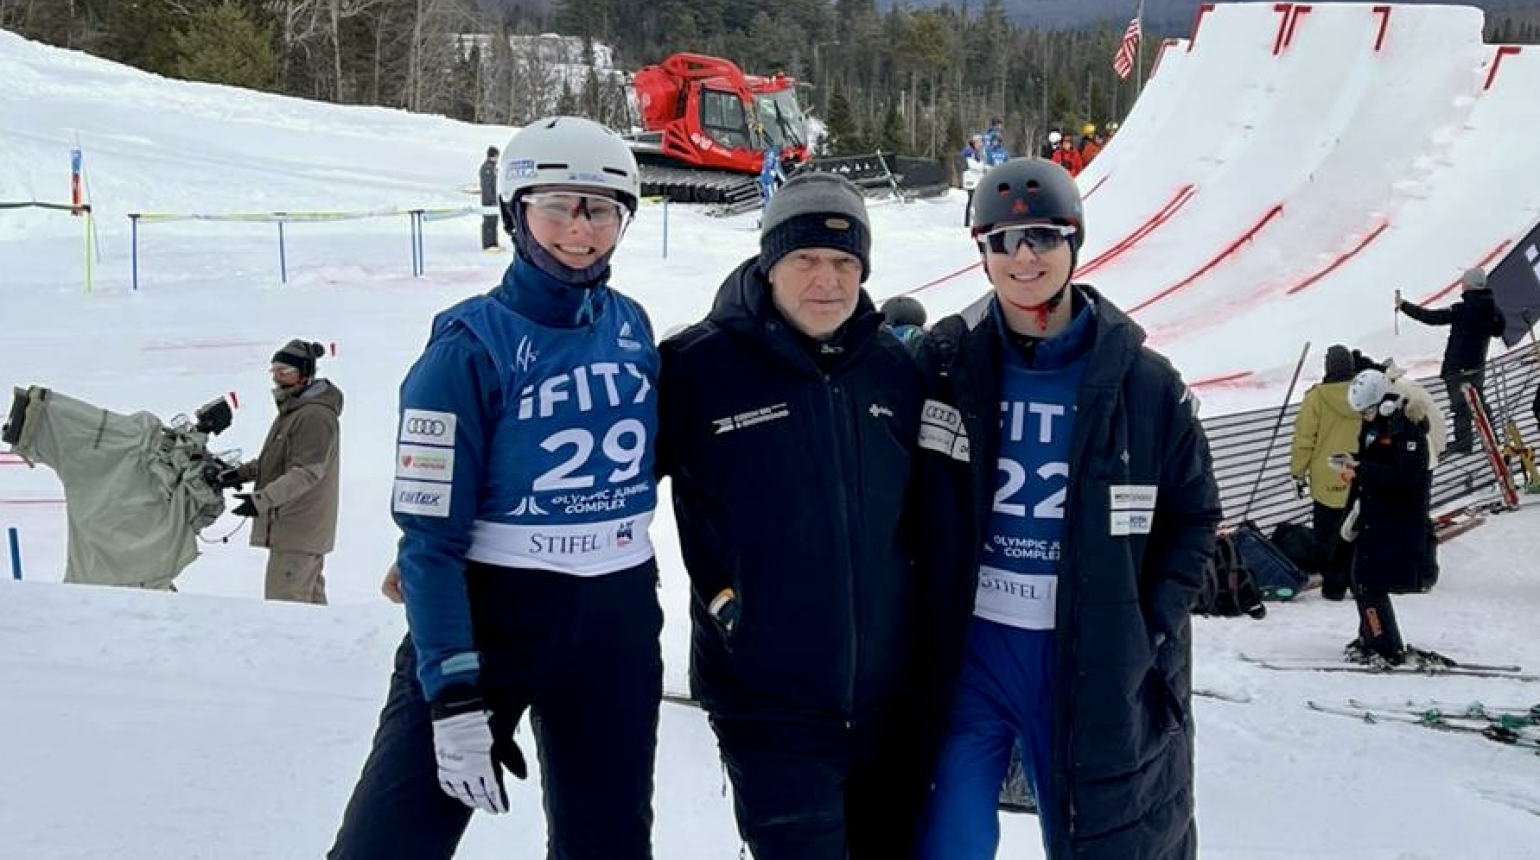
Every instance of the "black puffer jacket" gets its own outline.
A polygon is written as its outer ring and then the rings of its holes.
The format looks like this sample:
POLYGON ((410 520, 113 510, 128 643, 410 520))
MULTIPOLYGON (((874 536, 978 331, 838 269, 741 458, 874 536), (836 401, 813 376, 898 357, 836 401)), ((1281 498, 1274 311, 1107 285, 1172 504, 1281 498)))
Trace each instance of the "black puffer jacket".
POLYGON ((1347 505, 1358 504, 1357 537, 1353 544, 1353 577, 1362 587, 1375 592, 1404 593, 1421 591, 1430 573, 1428 543, 1431 473, 1428 467, 1428 422, 1411 420, 1403 404, 1392 413, 1363 424, 1359 437, 1358 462, 1347 505))
POLYGON ((1408 316, 1427 325, 1451 326, 1440 373, 1445 376, 1482 368, 1486 361, 1490 340, 1502 333, 1503 323, 1490 289, 1464 290, 1459 299, 1447 308, 1427 309, 1403 300, 1401 308, 1408 316))
MULTIPOLYGON (((1192 760, 1190 612, 1221 514, 1208 446, 1190 394, 1167 361, 1143 347, 1143 330, 1090 288, 1077 286, 1076 302, 1092 302, 1094 338, 1077 399, 1056 600, 1056 622, 1051 775, 1057 804, 1041 813, 1052 817, 1059 839, 1048 851, 1054 860, 1182 860, 1196 856, 1192 760), (1152 488, 1157 492, 1153 518, 1130 521, 1127 488, 1152 488)), ((929 376, 919 476, 928 544, 919 552, 933 624, 924 632, 935 661, 927 667, 937 701, 949 702, 961 665, 965 633, 973 611, 981 549, 998 483, 1002 334, 994 306, 971 328, 958 316, 938 323, 922 346, 921 359, 929 376), (966 435, 932 431, 956 419, 966 435)))
POLYGON ((661 345, 659 457, 662 470, 670 476, 684 562, 692 581, 692 691, 710 712, 739 715, 780 715, 844 721, 860 718, 894 699, 911 668, 916 600, 913 567, 901 524, 918 431, 920 380, 917 367, 900 342, 880 329, 882 319, 863 292, 855 315, 818 360, 773 307, 756 257, 737 269, 722 286, 709 317, 661 345), (712 598, 726 586, 736 590, 743 614, 728 638, 705 612, 712 598))

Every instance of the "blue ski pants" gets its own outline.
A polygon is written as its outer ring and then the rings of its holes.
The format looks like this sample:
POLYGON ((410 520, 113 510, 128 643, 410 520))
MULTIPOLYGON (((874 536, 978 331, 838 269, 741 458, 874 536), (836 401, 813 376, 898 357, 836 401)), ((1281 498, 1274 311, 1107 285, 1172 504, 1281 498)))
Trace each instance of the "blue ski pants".
POLYGON ((921 830, 919 860, 994 860, 1000 835, 997 805, 1002 781, 1008 770, 1013 747, 1020 746, 1027 778, 1036 797, 1045 845, 1052 843, 1047 828, 1054 802, 1050 765, 1054 632, 1014 628, 975 617, 971 620, 962 672, 921 830))

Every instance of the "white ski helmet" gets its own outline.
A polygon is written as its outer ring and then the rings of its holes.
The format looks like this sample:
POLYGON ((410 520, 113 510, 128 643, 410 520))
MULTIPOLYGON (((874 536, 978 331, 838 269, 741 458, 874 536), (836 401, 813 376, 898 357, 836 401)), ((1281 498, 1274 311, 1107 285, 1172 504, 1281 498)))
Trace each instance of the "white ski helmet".
POLYGON ((1050 131, 1048 135, 1048 141, 1050 145, 1057 146, 1060 142, 1062 138, 1061 132, 1056 131, 1050 131))
POLYGON ((1361 412, 1378 407, 1392 390, 1392 384, 1384 372, 1373 368, 1360 371, 1350 383, 1347 392, 1347 404, 1356 412, 1361 412))
POLYGON ((555 116, 533 121, 515 134, 503 150, 499 172, 499 195, 503 204, 512 204, 522 194, 536 187, 553 185, 609 191, 632 213, 637 209, 640 193, 639 171, 636 160, 627 144, 613 131, 594 121, 575 116, 555 116))

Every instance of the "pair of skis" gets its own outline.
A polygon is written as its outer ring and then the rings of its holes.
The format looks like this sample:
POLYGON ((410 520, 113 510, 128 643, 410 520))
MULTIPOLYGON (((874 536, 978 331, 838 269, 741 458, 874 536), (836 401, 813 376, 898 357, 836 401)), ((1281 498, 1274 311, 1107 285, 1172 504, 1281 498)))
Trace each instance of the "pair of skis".
POLYGON ((1373 703, 1349 698, 1344 705, 1312 701, 1307 702, 1307 707, 1319 712, 1353 718, 1369 724, 1402 723, 1446 732, 1475 734, 1502 744, 1540 751, 1540 704, 1524 707, 1493 707, 1477 702, 1463 705, 1444 702, 1373 703))
POLYGON ((1284 657, 1259 657, 1242 653, 1239 659, 1266 669, 1280 671, 1306 671, 1384 675, 1416 675, 1482 677, 1497 678, 1529 682, 1540 682, 1540 675, 1526 673, 1520 665, 1488 662, 1458 661, 1445 658, 1434 660, 1411 660, 1399 666, 1359 664, 1339 659, 1284 657))
POLYGON ((1472 415, 1472 421, 1481 445, 1483 456, 1494 478, 1497 490, 1496 496, 1465 504, 1432 517, 1433 532, 1438 542, 1443 543, 1484 524, 1488 515, 1517 509, 1520 505, 1520 492, 1507 459, 1507 451, 1499 440, 1487 409, 1479 391, 1468 382, 1459 387, 1472 415))

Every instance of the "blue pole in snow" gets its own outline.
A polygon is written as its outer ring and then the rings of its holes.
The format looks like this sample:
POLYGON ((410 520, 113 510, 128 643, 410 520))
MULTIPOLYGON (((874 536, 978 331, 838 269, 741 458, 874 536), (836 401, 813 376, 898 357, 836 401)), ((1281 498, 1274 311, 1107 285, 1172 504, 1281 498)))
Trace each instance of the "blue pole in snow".
POLYGON ((7 531, 13 579, 19 581, 23 578, 19 545, 19 533, 17 528, 9 527, 7 531))
POLYGON ((137 292, 139 288, 138 273, 138 256, 137 233, 139 215, 132 212, 129 216, 131 220, 131 265, 132 287, 133 291, 137 292))
POLYGON ((409 239, 411 246, 411 262, 412 274, 414 278, 420 276, 418 236, 420 212, 414 210, 409 213, 409 239))
POLYGON ((286 273, 286 258, 284 236, 284 222, 280 219, 277 223, 278 229, 280 260, 280 272, 281 282, 286 284, 287 280, 286 273))

